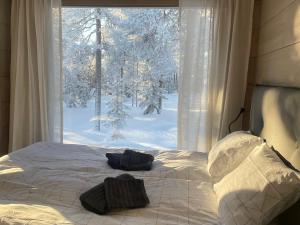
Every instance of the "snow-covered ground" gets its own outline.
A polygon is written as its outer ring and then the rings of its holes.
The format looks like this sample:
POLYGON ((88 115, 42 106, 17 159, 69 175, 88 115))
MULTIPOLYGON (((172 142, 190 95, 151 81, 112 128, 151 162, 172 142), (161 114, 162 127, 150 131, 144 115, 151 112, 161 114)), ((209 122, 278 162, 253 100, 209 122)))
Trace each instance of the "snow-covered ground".
MULTIPOLYGON (((101 131, 99 132, 94 129, 95 125, 93 121, 95 109, 94 101, 90 101, 86 108, 64 108, 64 143, 71 144, 82 144, 105 147, 126 147, 146 150, 149 149, 159 149, 163 150, 170 149, 176 149, 177 137, 177 94, 166 95, 167 99, 163 99, 163 109, 161 114, 143 115, 143 110, 137 107, 131 107, 130 101, 128 101, 128 113, 130 116, 126 121, 126 125, 120 131, 123 136, 122 139, 112 139, 113 128, 109 127, 101 126, 101 131)), ((106 103, 109 97, 102 97, 102 113, 104 116, 107 111, 106 103)))

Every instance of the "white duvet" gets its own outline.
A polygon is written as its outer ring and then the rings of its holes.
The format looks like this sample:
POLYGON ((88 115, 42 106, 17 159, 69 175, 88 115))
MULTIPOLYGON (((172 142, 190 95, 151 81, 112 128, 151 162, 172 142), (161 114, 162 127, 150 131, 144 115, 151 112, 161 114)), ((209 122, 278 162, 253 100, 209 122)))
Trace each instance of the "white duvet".
POLYGON ((67 145, 47 143, 37 143, 0 159, 0 224, 15 224, 42 225, 67 224, 90 225, 188 225, 218 225, 216 196, 213 191, 213 185, 207 172, 207 155, 203 153, 178 151, 163 152, 153 151, 155 159, 152 171, 144 172, 128 172, 137 178, 144 179, 147 193, 150 200, 149 206, 141 209, 121 210, 112 212, 108 215, 100 216, 87 211, 79 203, 79 194, 103 181, 105 177, 119 175, 125 171, 113 170, 107 165, 105 154, 109 150, 77 145, 67 145))

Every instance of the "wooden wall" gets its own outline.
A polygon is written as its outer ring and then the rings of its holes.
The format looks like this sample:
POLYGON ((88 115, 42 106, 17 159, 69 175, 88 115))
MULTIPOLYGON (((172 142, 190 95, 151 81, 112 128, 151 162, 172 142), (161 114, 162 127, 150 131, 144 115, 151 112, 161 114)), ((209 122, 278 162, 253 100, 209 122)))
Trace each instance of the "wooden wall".
POLYGON ((248 128, 250 103, 252 91, 255 84, 262 84, 293 87, 300 87, 300 0, 256 0, 255 15, 253 28, 252 51, 249 63, 249 67, 247 91, 245 105, 247 112, 244 117, 244 129, 248 128))
POLYGON ((9 125, 9 108, 10 96, 9 92, 10 82, 10 16, 11 0, 0 0, 0 156, 7 153, 8 149, 9 125))
POLYGON ((256 73, 256 81, 257 83, 300 87, 300 0, 263 0, 261 7, 261 18, 258 45, 256 73))
POLYGON ((256 64, 256 60, 258 49, 258 43, 260 27, 261 15, 261 8, 262 0, 255 0, 254 7, 253 18, 252 35, 251 48, 249 61, 248 70, 248 75, 245 99, 245 103, 244 106, 246 111, 245 112, 243 118, 243 129, 248 130, 249 128, 250 112, 251 104, 251 100, 253 89, 256 84, 255 75, 256 64))

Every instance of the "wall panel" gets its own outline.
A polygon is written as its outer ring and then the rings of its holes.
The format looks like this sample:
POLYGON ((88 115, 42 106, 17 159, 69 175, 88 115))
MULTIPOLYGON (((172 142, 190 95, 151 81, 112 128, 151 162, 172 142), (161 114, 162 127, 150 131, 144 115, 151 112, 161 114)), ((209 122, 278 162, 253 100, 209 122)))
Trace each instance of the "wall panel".
POLYGON ((281 13, 279 14, 270 21, 263 25, 260 30, 258 55, 263 55, 279 49, 296 43, 300 41, 300 1, 296 0, 290 4, 287 8, 282 9, 281 13))
POLYGON ((300 87, 300 42, 281 49, 270 54, 265 55, 257 58, 256 65, 256 83, 261 84, 265 84, 281 86, 294 87, 300 87))
POLYGON ((277 13, 272 18, 263 23, 259 30, 258 47, 258 54, 256 58, 256 69, 255 74, 257 83, 262 84, 270 84, 282 86, 300 87, 300 65, 299 67, 300 59, 300 0, 288 1, 272 1, 272 5, 269 0, 262 0, 262 8, 261 15, 267 15, 271 14, 270 11, 274 11, 274 7, 277 13))
POLYGON ((244 106, 245 110, 243 117, 243 129, 247 130, 249 126, 249 122, 251 105, 251 100, 253 89, 255 85, 256 81, 255 75, 256 67, 256 57, 258 49, 259 27, 260 27, 261 5, 262 4, 261 0, 255 0, 254 4, 253 19, 252 34, 251 45, 251 49, 248 68, 248 76, 246 90, 244 106))
POLYGON ((11 0, 0 0, 0 156, 7 153, 8 151, 9 124, 10 92, 10 88, 9 90, 10 84, 10 18, 11 4, 11 0))
MULTIPOLYGON (((253 24, 259 28, 253 30, 256 36, 254 36, 252 45, 253 49, 249 62, 249 67, 250 67, 248 75, 248 85, 245 103, 246 108, 249 110, 250 106, 249 106, 252 94, 251 91, 256 84, 262 84, 295 87, 300 87, 300 0, 261 0, 260 9, 256 11, 260 12, 260 21, 253 24)), ((244 129, 248 129, 249 116, 249 112, 246 112, 244 119, 244 129)))
POLYGON ((262 7, 261 22, 259 23, 264 24, 274 18, 282 12, 282 10, 289 6, 291 3, 295 1, 296 0, 262 0, 262 7))

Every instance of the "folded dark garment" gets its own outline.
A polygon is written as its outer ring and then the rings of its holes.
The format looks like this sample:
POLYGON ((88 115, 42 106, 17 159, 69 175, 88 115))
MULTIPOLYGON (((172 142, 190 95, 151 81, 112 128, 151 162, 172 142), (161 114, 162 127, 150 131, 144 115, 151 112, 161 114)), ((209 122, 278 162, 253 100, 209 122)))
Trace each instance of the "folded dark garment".
POLYGON ((110 178, 106 178, 104 182, 106 200, 108 209, 121 208, 136 208, 145 207, 149 202, 144 185, 144 181, 140 179, 126 179, 110 178))
POLYGON ((108 158, 108 164, 114 169, 118 169, 130 171, 151 170, 152 166, 152 161, 153 163, 154 158, 152 155, 138 152, 132 150, 126 149, 123 154, 121 153, 106 153, 106 157, 108 158))
POLYGON ((84 193, 80 195, 80 201, 82 205, 86 210, 102 215, 107 213, 108 212, 106 200, 105 195, 104 183, 102 183, 96 186, 84 193))
POLYGON ((152 155, 143 153, 137 152, 130 150, 125 150, 121 158, 120 163, 122 169, 130 171, 147 170, 151 170, 152 166, 152 161, 153 163, 154 158, 152 155))
POLYGON ((121 169, 120 161, 123 154, 124 153, 106 153, 106 157, 108 158, 108 164, 114 169, 121 169))
MULTIPOLYGON (((82 206, 89 211, 102 215, 107 213, 109 211, 107 205, 105 187, 104 183, 100 183, 102 184, 97 185, 89 190, 82 194, 81 193, 80 199, 82 206)), ((128 174, 123 174, 113 179, 120 180, 132 180, 135 178, 134 177, 128 174)))

